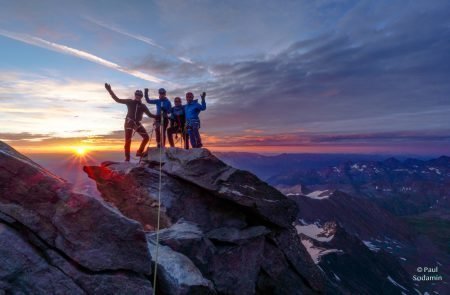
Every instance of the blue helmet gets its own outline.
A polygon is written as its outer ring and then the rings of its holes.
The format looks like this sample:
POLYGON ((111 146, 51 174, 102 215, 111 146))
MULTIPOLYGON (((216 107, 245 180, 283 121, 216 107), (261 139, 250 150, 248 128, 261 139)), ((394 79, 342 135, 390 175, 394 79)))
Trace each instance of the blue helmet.
POLYGON ((158 91, 159 94, 166 94, 166 90, 164 88, 160 88, 158 91))

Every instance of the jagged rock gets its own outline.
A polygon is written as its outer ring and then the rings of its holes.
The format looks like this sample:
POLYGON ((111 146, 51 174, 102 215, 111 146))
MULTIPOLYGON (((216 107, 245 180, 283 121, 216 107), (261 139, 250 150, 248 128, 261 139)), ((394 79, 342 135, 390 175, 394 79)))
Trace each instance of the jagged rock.
MULTIPOLYGON (((145 163, 141 164, 104 163, 100 166, 84 167, 89 176, 97 182, 97 187, 106 201, 110 202, 126 216, 136 219, 151 231, 155 228, 158 205, 158 194, 161 199, 161 217, 160 244, 182 254, 195 264, 203 277, 213 282, 215 290, 220 294, 267 294, 265 286, 270 287, 274 294, 288 294, 295 289, 297 294, 328 292, 333 288, 330 282, 316 266, 301 243, 292 225, 297 211, 296 204, 249 172, 237 170, 226 165, 204 149, 183 150, 171 148, 162 150, 162 162, 159 161, 159 150, 151 149, 145 163), (159 171, 160 163, 162 168, 161 183, 161 191, 159 191, 159 171)), ((332 291, 335 295, 341 293, 338 288, 332 291)), ((149 237, 155 238, 155 232, 150 232, 149 237)))
POLYGON ((204 278, 202 274, 190 259, 184 255, 172 250, 169 246, 159 245, 158 249, 156 249, 157 243, 151 237, 148 239, 148 243, 153 259, 153 263, 157 263, 157 290, 162 294, 174 295, 195 294, 216 294, 213 284, 208 280, 204 278))
MULTIPOLYGON (((169 228, 164 229, 159 232, 159 243, 168 246, 172 249, 189 257, 202 272, 202 273, 206 273, 208 268, 208 263, 216 251, 214 244, 207 238, 204 235, 200 228, 195 224, 182 219, 178 222, 169 228)), ((151 233, 147 235, 153 239, 156 239, 156 233, 151 233)))
POLYGON ((33 246, 28 243, 17 231, 3 223, 0 223, 0 290, 10 293, 35 294, 45 294, 51 290, 56 290, 55 294, 84 294, 82 289, 61 271, 57 267, 49 265, 46 261, 33 246))
POLYGON ((0 222, 1 226, 0 239, 0 261, 0 286, 5 290, 9 290, 13 293, 42 294, 87 294, 100 293, 104 294, 125 293, 134 290, 133 294, 142 294, 140 290, 150 292, 152 288, 147 276, 151 274, 151 260, 144 231, 139 223, 124 216, 118 211, 98 200, 85 195, 73 193, 69 184, 62 179, 55 176, 2 142, 0 142, 0 222))
POLYGON ((388 253, 382 250, 378 252, 369 250, 358 238, 349 234, 341 227, 337 224, 333 237, 330 241, 326 242, 310 239, 313 246, 322 248, 329 253, 321 257, 318 265, 337 283, 341 284, 352 293, 371 294, 401 294, 416 293, 410 274, 403 269, 398 260, 388 253), (338 249, 337 251, 329 249, 338 249))
POLYGON ((247 228, 241 230, 236 228, 226 228, 228 227, 214 229, 206 234, 209 239, 218 241, 239 244, 244 243, 250 239, 265 235, 266 234, 271 232, 265 226, 256 226, 247 228))
MULTIPOLYGON (((196 149, 188 150, 175 148, 164 149, 161 159, 162 164, 162 170, 166 173, 190 182, 199 186, 220 198, 230 200, 255 212, 267 221, 282 226, 290 226, 290 220, 296 217, 297 209, 290 200, 286 198, 278 191, 260 180, 254 175, 245 171, 239 170, 227 165, 214 156, 206 149, 196 149)), ((147 160, 151 163, 159 162, 160 158, 159 149, 150 149, 148 155, 147 160)))

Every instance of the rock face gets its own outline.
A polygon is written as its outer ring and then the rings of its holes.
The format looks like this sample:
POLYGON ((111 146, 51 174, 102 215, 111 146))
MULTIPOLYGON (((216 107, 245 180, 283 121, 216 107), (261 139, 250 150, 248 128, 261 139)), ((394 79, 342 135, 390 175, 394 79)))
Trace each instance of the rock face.
POLYGON ((297 231, 302 234, 302 242, 307 245, 309 250, 319 258, 318 265, 328 274, 331 279, 346 285, 355 292, 368 292, 381 293, 389 287, 391 293, 408 290, 412 292, 416 289, 425 292, 445 293, 446 285, 427 281, 413 281, 413 275, 416 274, 417 265, 439 265, 439 271, 440 275, 447 277, 449 272, 450 257, 434 246, 428 238, 418 236, 398 217, 367 199, 352 196, 340 191, 325 190, 311 193, 307 195, 297 194, 288 196, 298 204, 299 212, 297 217, 296 226, 297 231), (330 235, 329 223, 338 224, 337 229, 330 235), (333 236, 333 238, 324 240, 325 236, 333 236), (367 263, 372 267, 367 269, 367 263), (322 257, 322 253, 327 254, 322 257))
POLYGON ((0 141, 0 289, 9 294, 110 294, 115 293, 148 294, 153 290, 149 278, 151 271, 151 259, 146 237, 141 225, 108 205, 88 196, 72 192, 69 184, 45 170, 4 143, 0 141))
POLYGON ((161 229, 159 237, 161 258, 158 262, 158 271, 162 272, 158 279, 161 286, 160 292, 171 294, 303 294, 320 293, 339 294, 346 291, 334 285, 316 265, 306 250, 292 224, 296 220, 297 208, 294 202, 250 173, 227 166, 205 149, 186 150, 172 148, 161 151, 153 149, 143 165, 138 165, 108 162, 98 166, 85 167, 85 171, 95 180, 103 198, 112 204, 125 215, 140 222, 149 232, 147 236, 153 256, 156 237, 155 231, 159 189, 159 169, 161 163, 161 229), (177 261, 183 266, 177 267, 170 265, 177 261), (182 273, 190 269, 189 276, 182 273))

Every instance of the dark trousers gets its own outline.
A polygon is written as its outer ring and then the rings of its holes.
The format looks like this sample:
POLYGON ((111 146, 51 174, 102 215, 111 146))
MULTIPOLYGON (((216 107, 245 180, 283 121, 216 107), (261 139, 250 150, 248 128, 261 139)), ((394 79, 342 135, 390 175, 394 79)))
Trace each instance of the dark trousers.
POLYGON ((168 125, 168 119, 163 119, 163 126, 162 135, 161 132, 161 120, 155 120, 154 124, 156 139, 158 149, 160 146, 165 147, 166 137, 166 133, 168 125), (162 138, 162 146, 161 143, 161 136, 162 138))
POLYGON ((173 137, 174 134, 180 134, 181 138, 182 136, 181 140, 184 141, 184 147, 185 149, 189 149, 189 137, 187 133, 188 132, 183 132, 183 128, 179 128, 178 126, 172 126, 167 129, 167 134, 169 143, 171 147, 174 147, 175 145, 173 137))
POLYGON ((144 152, 144 150, 149 140, 149 138, 148 134, 145 129, 140 122, 136 122, 132 120, 127 119, 125 122, 124 126, 125 130, 125 143, 124 147, 125 153, 125 160, 128 161, 130 160, 130 152, 131 140, 133 135, 133 131, 135 131, 141 135, 142 139, 142 141, 138 150, 138 154, 144 152))
POLYGON ((192 148, 200 148, 204 145, 202 145, 201 137, 199 132, 200 126, 200 121, 198 120, 190 120, 187 125, 187 129, 190 140, 190 141, 192 148))

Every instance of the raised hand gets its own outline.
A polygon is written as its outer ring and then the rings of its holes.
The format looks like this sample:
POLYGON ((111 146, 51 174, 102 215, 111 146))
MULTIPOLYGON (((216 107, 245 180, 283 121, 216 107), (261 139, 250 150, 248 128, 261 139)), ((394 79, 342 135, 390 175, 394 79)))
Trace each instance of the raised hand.
POLYGON ((107 83, 105 83, 105 89, 109 91, 111 91, 111 85, 107 83))
POLYGON ((144 90, 145 93, 148 93, 149 91, 148 87, 147 89, 146 87, 144 90))
POLYGON ((206 95, 206 92, 204 92, 201 94, 201 98, 204 99, 205 99, 206 95))

